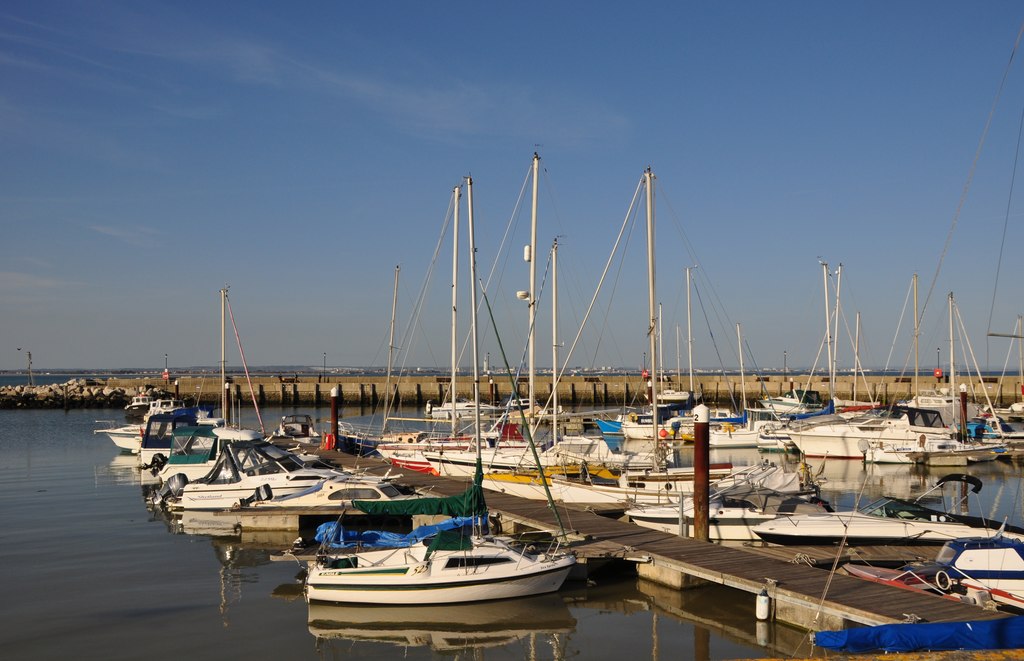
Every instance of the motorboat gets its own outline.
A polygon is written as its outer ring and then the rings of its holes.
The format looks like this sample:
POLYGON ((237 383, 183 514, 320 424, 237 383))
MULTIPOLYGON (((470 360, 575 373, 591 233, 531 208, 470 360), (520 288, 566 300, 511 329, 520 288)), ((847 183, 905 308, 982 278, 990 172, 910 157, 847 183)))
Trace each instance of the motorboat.
MULTIPOLYGON (((831 507, 812 490, 802 493, 784 493, 768 488, 742 485, 737 487, 713 491, 709 497, 708 526, 709 540, 714 541, 750 541, 759 539, 753 531, 755 526, 775 518, 799 514, 815 514, 821 512, 832 512, 831 507)), ((625 511, 631 521, 642 527, 688 537, 693 535, 695 516, 693 498, 688 496, 683 498, 682 505, 635 506, 625 511)))
MULTIPOLYGON (((162 399, 149 401, 149 407, 142 417, 141 421, 123 425, 119 425, 110 421, 103 421, 107 426, 94 430, 96 434, 106 434, 117 447, 124 451, 139 454, 146 431, 148 421, 153 415, 166 414, 182 411, 191 412, 196 415, 209 416, 213 408, 206 406, 186 407, 182 400, 162 399)), ((149 456, 144 460, 148 462, 153 457, 149 456)))
POLYGON ((176 474, 182 474, 191 481, 205 476, 215 465, 225 444, 238 441, 255 441, 262 440, 262 436, 254 430, 243 429, 205 424, 201 425, 177 427, 171 431, 171 444, 168 456, 156 455, 150 463, 152 471, 158 475, 162 482, 176 474))
POLYGON ((1024 539, 998 534, 991 537, 969 537, 946 542, 933 563, 923 568, 926 572, 933 569, 935 587, 948 593, 962 594, 974 602, 982 604, 989 599, 997 603, 1024 609, 1024 539))
POLYGON ((819 391, 800 389, 793 389, 786 393, 775 397, 767 397, 760 400, 761 407, 772 411, 779 415, 812 412, 820 410, 826 406, 819 391))
POLYGON ((897 569, 851 564, 844 565, 843 570, 850 575, 885 584, 942 595, 952 599, 984 606, 991 602, 1019 609, 1024 608, 1024 540, 997 534, 990 537, 965 537, 947 541, 940 550, 933 561, 911 563, 897 569))
POLYGON ((126 420, 129 422, 141 422, 150 409, 150 405, 155 399, 147 394, 141 394, 133 397, 132 399, 124 408, 126 420))
POLYGON ((213 427, 224 426, 225 419, 208 417, 207 410, 193 407, 174 410, 170 412, 149 414, 145 426, 145 430, 141 438, 138 452, 140 464, 143 468, 152 468, 158 465, 162 466, 165 458, 169 457, 172 445, 172 437, 174 430, 183 427, 200 425, 213 427), (162 454, 162 458, 157 457, 162 454))
MULTIPOLYGON (((469 418, 475 415, 477 405, 471 401, 462 399, 458 399, 453 402, 449 401, 435 406, 430 400, 425 404, 425 413, 428 418, 436 420, 450 420, 454 417, 456 419, 469 418)), ((493 415, 501 412, 505 409, 496 406, 480 404, 480 409, 481 415, 493 415)))
POLYGON ((279 496, 273 495, 273 488, 269 486, 259 486, 251 497, 240 499, 234 510, 296 509, 329 508, 334 509, 351 507, 354 500, 369 501, 396 501, 412 499, 420 497, 412 490, 400 486, 393 481, 401 476, 383 477, 367 475, 347 475, 331 477, 321 480, 302 490, 279 496))
POLYGON ((283 443, 294 442, 292 443, 320 445, 321 434, 316 430, 314 422, 311 416, 307 414, 290 414, 282 417, 278 426, 270 435, 267 440, 271 442, 283 443))
POLYGON ((478 476, 465 493, 445 498, 418 498, 399 502, 353 501, 354 507, 369 514, 406 515, 436 515, 444 513, 452 517, 438 524, 422 526, 405 535, 375 531, 347 531, 338 523, 322 525, 317 534, 320 545, 314 560, 309 563, 306 579, 306 597, 309 602, 410 605, 453 604, 531 596, 553 592, 561 587, 576 562, 574 554, 561 551, 555 543, 545 551, 538 551, 535 546, 517 543, 510 538, 488 534, 486 527, 487 508, 478 476))
MULTIPOLYGON (((950 540, 968 536, 990 537, 999 534, 999 526, 988 519, 953 512, 953 506, 943 509, 929 507, 921 503, 942 490, 943 485, 961 483, 969 485, 972 493, 980 492, 982 484, 978 478, 962 474, 951 474, 939 479, 935 485, 913 501, 890 496, 883 497, 858 510, 781 517, 754 527, 753 531, 763 541, 775 544, 827 545, 841 543, 850 545, 919 544, 942 544, 950 540)), ((1024 536, 1024 529, 1014 526, 1004 526, 1005 535, 1024 536)), ((955 499, 954 506, 962 504, 964 499, 955 499)))
POLYGON ((245 498, 252 498, 260 487, 270 487, 269 497, 283 496, 305 490, 325 479, 348 476, 349 472, 328 467, 310 466, 296 455, 264 440, 252 440, 226 444, 209 473, 194 480, 176 474, 167 479, 154 497, 154 501, 174 510, 230 510, 245 498))
POLYGON ((930 442, 950 442, 953 438, 952 432, 944 425, 941 415, 933 410, 898 405, 887 408, 872 409, 848 419, 840 415, 832 415, 805 419, 791 422, 786 431, 792 443, 803 455, 812 457, 851 458, 864 459, 865 443, 880 442, 889 444, 896 443, 901 447, 916 444, 922 449, 930 442))

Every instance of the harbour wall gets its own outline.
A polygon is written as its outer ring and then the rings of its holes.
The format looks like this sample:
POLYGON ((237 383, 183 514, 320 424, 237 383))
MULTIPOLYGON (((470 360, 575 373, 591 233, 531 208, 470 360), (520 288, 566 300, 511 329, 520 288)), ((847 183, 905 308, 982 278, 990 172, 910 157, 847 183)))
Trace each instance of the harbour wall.
MULTIPOLYGON (((278 406, 330 406, 331 389, 338 388, 340 406, 373 408, 384 402, 388 388, 392 390, 399 408, 422 408, 428 401, 436 404, 447 399, 451 378, 446 376, 408 376, 388 381, 384 375, 337 376, 262 374, 251 377, 252 389, 244 375, 230 375, 227 389, 234 406, 250 407, 254 404, 278 406)), ((221 403, 219 375, 177 375, 164 380, 159 375, 149 378, 74 379, 64 384, 41 386, 7 386, 0 389, 0 408, 121 408, 136 394, 144 392, 204 403, 221 403)), ((745 397, 750 406, 762 397, 780 395, 794 388, 817 390, 825 398, 830 391, 828 377, 800 375, 747 376, 741 383, 740 377, 705 374, 694 377, 695 388, 709 405, 738 407, 745 397)), ((612 374, 563 377, 559 384, 558 401, 563 406, 613 407, 646 403, 647 384, 639 375, 612 374)), ((834 390, 836 397, 843 400, 876 401, 886 404, 910 397, 915 391, 913 376, 871 376, 854 378, 846 375, 837 377, 834 390)), ((966 382, 970 400, 999 406, 1020 400, 1021 384, 1018 377, 985 377, 966 382)), ((483 401, 500 405, 514 391, 509 378, 483 377, 480 386, 483 401)), ((948 380, 922 374, 918 379, 919 390, 949 388, 948 380)), ((470 376, 456 378, 456 397, 472 399, 474 387, 470 376)), ((552 388, 550 376, 536 378, 537 399, 543 401, 549 398, 552 388)), ((679 380, 669 377, 661 388, 689 389, 689 378, 679 380)), ((519 394, 525 396, 528 386, 525 376, 518 381, 519 394)))

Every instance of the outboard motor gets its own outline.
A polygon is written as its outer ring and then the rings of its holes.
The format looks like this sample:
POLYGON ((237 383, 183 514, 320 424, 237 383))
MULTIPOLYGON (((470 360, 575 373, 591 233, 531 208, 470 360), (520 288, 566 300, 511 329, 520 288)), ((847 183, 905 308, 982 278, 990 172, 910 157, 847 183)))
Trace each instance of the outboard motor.
POLYGON ((183 490, 189 481, 187 476, 182 473, 176 473, 166 480, 159 490, 154 493, 152 497, 152 501, 154 505, 163 505, 165 501, 168 497, 176 499, 180 498, 183 490))
POLYGON ((156 476, 168 462, 168 458, 162 453, 155 454, 150 463, 143 466, 141 468, 150 470, 152 475, 156 476))
POLYGON ((240 499, 239 504, 240 507, 245 507, 256 501, 266 501, 272 499, 273 495, 271 487, 267 484, 263 484, 257 487, 252 495, 246 498, 240 499))

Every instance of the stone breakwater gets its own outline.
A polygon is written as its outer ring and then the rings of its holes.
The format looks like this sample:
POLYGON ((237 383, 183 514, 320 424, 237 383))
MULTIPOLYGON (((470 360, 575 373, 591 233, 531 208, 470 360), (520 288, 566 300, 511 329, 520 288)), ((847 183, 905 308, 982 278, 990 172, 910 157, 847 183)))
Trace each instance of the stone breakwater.
MULTIPOLYGON (((0 387, 0 409, 113 408, 124 408, 136 394, 142 394, 137 387, 130 388, 110 386, 86 379, 73 379, 61 384, 51 384, 35 386, 17 385, 0 387)), ((157 389, 146 389, 143 393, 156 397, 169 397, 173 394, 157 389)))

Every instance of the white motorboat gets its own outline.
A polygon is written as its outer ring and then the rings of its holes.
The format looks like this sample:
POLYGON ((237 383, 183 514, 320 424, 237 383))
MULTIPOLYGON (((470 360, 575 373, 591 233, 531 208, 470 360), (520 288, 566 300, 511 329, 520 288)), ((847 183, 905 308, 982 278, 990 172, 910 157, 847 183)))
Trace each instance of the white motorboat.
POLYGON ((327 478, 315 483, 303 490, 276 497, 271 486, 260 487, 250 498, 241 499, 235 509, 246 510, 330 508, 333 512, 340 508, 351 507, 354 500, 371 501, 396 501, 414 499, 419 497, 413 490, 401 488, 393 482, 397 477, 380 477, 368 475, 347 475, 327 478))
POLYGON ((825 405, 818 391, 798 389, 794 389, 782 395, 764 398, 759 402, 763 408, 771 410, 777 415, 799 414, 821 410, 825 405))
POLYGON ((305 490, 325 479, 349 476, 349 472, 327 467, 311 467, 296 455, 266 441, 242 441, 226 444, 212 469, 203 477, 191 480, 176 474, 167 479, 153 500, 175 510, 230 510, 244 499, 254 497, 259 487, 270 487, 270 496, 283 496, 305 490))
POLYGON ((998 604, 1009 606, 1017 612, 1024 607, 1024 540, 996 533, 990 537, 966 537, 947 541, 939 551, 935 560, 911 563, 897 569, 849 563, 842 568, 847 574, 875 582, 937 594, 956 600, 983 606, 998 604))
MULTIPOLYGON (((764 541, 776 544, 830 545, 842 542, 849 545, 920 544, 942 544, 950 540, 966 536, 992 537, 998 533, 998 524, 983 518, 954 513, 925 506, 920 502, 949 482, 970 484, 974 493, 981 490, 981 481, 974 477, 960 474, 952 474, 941 478, 936 485, 913 501, 892 497, 882 497, 860 510, 781 517, 754 527, 754 533, 764 541)), ((1007 535, 1024 536, 1024 528, 1006 527, 1007 535)))
MULTIPOLYGON (((724 490, 717 490, 710 494, 708 517, 710 541, 748 541, 760 539, 752 532, 755 526, 782 516, 831 512, 831 508, 813 492, 802 494, 788 494, 764 488, 742 486, 724 490)), ((682 505, 635 506, 625 511, 631 521, 643 527, 688 537, 693 535, 695 515, 692 496, 683 497, 682 505)))
POLYGON ((309 601, 370 604, 453 604, 538 595, 559 590, 576 561, 572 554, 536 552, 526 546, 513 546, 508 538, 484 536, 458 536, 454 544, 444 544, 445 535, 440 533, 429 543, 418 543, 402 547, 360 551, 352 554, 329 553, 310 564, 306 581, 306 596, 309 601))
MULTIPOLYGON (((454 402, 449 401, 435 406, 430 400, 425 404, 425 412, 428 418, 436 420, 450 420, 454 417, 456 420, 466 418, 470 418, 475 415, 476 405, 471 401, 459 399, 454 402)), ((480 404, 481 415, 494 415, 503 412, 502 408, 497 406, 480 404)))
POLYGON ((949 442, 953 439, 952 432, 944 425, 940 414, 932 410, 897 405, 889 408, 875 409, 858 414, 849 419, 834 415, 806 419, 792 422, 786 430, 791 441, 803 455, 811 457, 850 458, 863 459, 866 446, 874 441, 902 446, 917 445, 922 449, 929 443, 949 442))
POLYGON ((278 426, 267 439, 272 442, 292 442, 300 444, 307 444, 320 445, 321 434, 316 430, 314 422, 311 416, 307 414, 291 414, 283 416, 278 426))
POLYGON ((150 405, 154 400, 149 394, 141 394, 133 397, 131 401, 124 407, 126 420, 129 422, 139 422, 143 420, 145 416, 149 411, 150 405))
POLYGON ((163 482, 176 474, 182 474, 190 481, 203 477, 214 467, 225 444, 238 441, 262 441, 262 436, 254 430, 243 429, 206 424, 202 425, 177 427, 171 431, 171 445, 168 456, 156 455, 150 463, 152 469, 163 482))

